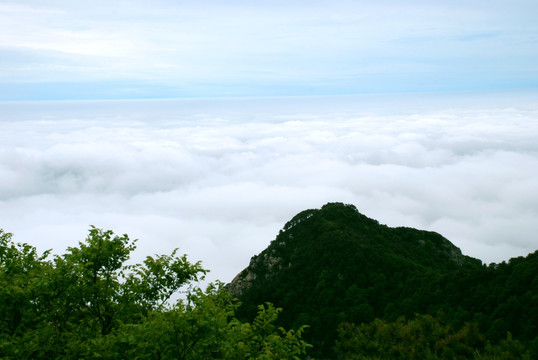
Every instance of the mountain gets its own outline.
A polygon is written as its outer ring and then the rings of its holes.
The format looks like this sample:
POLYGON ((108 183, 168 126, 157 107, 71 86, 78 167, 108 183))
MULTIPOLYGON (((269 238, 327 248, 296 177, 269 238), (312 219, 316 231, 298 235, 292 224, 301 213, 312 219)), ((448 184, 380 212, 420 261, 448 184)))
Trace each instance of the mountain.
POLYGON ((538 306, 537 253, 508 263, 486 266, 479 260, 462 254, 458 248, 438 233, 402 227, 392 228, 381 224, 359 213, 355 206, 338 203, 328 203, 321 208, 302 211, 290 220, 265 250, 251 259, 249 266, 236 276, 229 286, 229 291, 241 301, 240 315, 250 319, 255 314, 259 303, 270 302, 283 309, 280 320, 284 327, 297 327, 304 324, 309 324, 308 339, 314 346, 316 356, 332 356, 338 326, 343 323, 368 323, 377 318, 392 322, 402 315, 410 318, 417 314, 430 314, 443 317, 453 326, 460 326, 467 321, 477 322, 483 332, 500 339, 510 331, 530 341, 538 337, 537 327, 522 314, 513 313, 516 306, 531 306, 530 318, 538 324, 538 306))

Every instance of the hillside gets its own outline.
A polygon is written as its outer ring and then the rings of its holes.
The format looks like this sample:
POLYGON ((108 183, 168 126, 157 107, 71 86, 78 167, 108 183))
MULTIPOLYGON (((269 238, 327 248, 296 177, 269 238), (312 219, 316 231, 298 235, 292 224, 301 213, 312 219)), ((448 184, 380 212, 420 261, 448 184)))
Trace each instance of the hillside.
POLYGON ((453 326, 457 327, 468 321, 478 322, 481 331, 496 340, 503 338, 508 330, 529 341, 536 338, 537 330, 529 319, 521 314, 521 307, 530 306, 530 318, 535 320, 538 307, 536 272, 531 270, 536 263, 536 254, 527 258, 487 267, 479 260, 463 255, 457 247, 437 233, 407 228, 390 228, 359 213, 353 205, 330 203, 319 209, 303 211, 290 220, 265 250, 252 258, 249 265, 229 285, 229 291, 243 302, 240 314, 246 318, 252 317, 259 303, 270 302, 283 309, 280 320, 283 326, 297 327, 303 324, 311 325, 306 337, 314 346, 316 356, 332 356, 337 327, 343 323, 368 323, 377 318, 392 322, 402 315, 411 318, 416 314, 428 314, 441 316, 453 326), (519 313, 511 313, 516 305, 520 307, 519 313))

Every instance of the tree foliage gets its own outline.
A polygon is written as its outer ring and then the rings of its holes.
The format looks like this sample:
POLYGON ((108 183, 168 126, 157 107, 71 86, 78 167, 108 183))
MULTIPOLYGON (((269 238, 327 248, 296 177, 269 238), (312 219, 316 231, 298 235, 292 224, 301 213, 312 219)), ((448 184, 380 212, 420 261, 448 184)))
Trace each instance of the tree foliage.
POLYGON ((377 319, 369 323, 357 325, 346 323, 340 325, 338 329, 338 339, 336 343, 336 351, 340 359, 350 360, 413 359, 427 360, 446 359, 530 359, 529 355, 519 341, 512 339, 510 332, 506 338, 497 345, 492 345, 480 331, 475 323, 466 323, 459 329, 455 330, 438 319, 428 315, 421 315, 406 321, 403 316, 392 322, 377 319))
POLYGON ((301 338, 303 329, 287 331, 274 325, 279 310, 269 303, 260 307, 258 315, 252 323, 241 322, 234 317, 238 304, 220 283, 212 284, 204 291, 193 285, 207 273, 199 262, 191 264, 185 256, 178 257, 175 249, 171 255, 148 256, 141 264, 127 265, 130 255, 135 248, 135 242, 126 235, 118 236, 111 232, 91 227, 87 238, 76 247, 69 247, 64 255, 50 256, 50 250, 41 255, 31 245, 13 243, 11 234, 0 231, 0 359, 257 359, 298 359, 305 354, 308 345, 301 338), (188 291, 176 301, 171 300, 186 287, 188 291))

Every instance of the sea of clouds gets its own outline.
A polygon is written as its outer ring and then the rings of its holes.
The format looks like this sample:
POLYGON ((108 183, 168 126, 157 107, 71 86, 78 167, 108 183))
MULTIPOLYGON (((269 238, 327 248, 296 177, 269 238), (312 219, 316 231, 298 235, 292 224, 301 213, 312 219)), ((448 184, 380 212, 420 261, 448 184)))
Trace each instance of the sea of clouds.
POLYGON ((257 99, 223 99, 0 103, 0 228, 13 233, 15 240, 60 253, 84 239, 91 224, 139 239, 134 261, 158 253, 169 253, 177 247, 193 261, 201 260, 210 271, 209 280, 230 281, 249 261, 250 257, 264 249, 288 220, 298 212, 334 201, 354 204, 364 214, 390 226, 408 226, 439 232, 468 254, 489 263, 525 255, 538 249, 538 93, 528 91, 505 93, 416 94, 257 99))

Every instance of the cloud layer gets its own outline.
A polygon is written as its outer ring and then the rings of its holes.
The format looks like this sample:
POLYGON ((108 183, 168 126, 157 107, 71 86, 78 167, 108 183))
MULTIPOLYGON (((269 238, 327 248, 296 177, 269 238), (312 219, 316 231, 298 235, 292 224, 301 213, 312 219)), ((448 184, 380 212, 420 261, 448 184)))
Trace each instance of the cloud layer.
POLYGON ((538 98, 535 93, 504 94, 468 94, 452 95, 364 96, 309 98, 39 103, 3 103, 0 124, 0 228, 15 233, 16 240, 37 245, 41 251, 51 247, 57 253, 83 239, 90 224, 139 238, 137 256, 167 252, 176 247, 213 271, 210 278, 228 281, 274 238, 285 222, 302 209, 317 208, 332 200, 355 204, 361 212, 391 226, 410 226, 440 232, 465 252, 486 262, 500 261, 534 251, 537 247, 538 220, 538 98))

